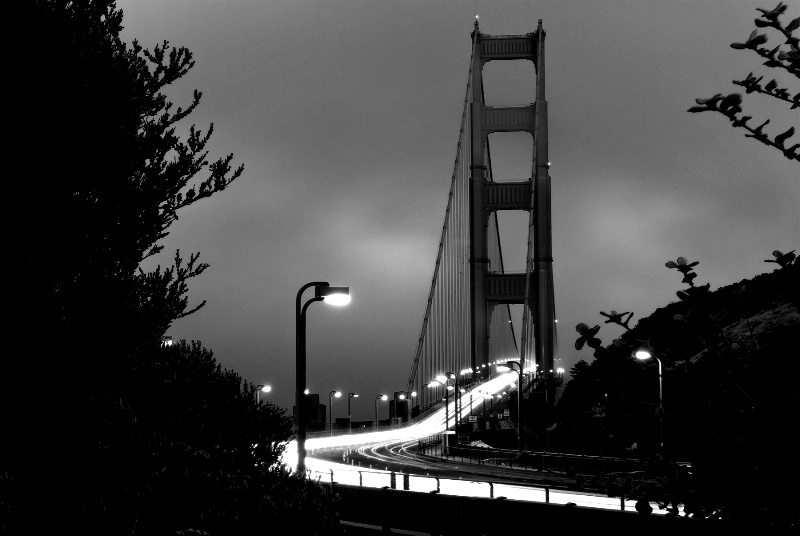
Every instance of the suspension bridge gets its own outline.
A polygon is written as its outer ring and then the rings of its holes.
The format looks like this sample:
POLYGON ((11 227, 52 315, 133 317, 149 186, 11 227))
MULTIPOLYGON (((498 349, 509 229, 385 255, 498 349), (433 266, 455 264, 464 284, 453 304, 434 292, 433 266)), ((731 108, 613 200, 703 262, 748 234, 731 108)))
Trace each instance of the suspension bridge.
POLYGON ((545 89, 545 33, 539 20, 537 31, 523 35, 490 35, 482 33, 476 20, 472 36, 471 56, 455 160, 438 250, 421 328, 406 389, 418 393, 416 412, 423 412, 444 399, 445 382, 431 381, 446 371, 457 375, 462 387, 487 380, 492 373, 491 364, 516 361, 521 369, 522 389, 527 397, 532 391, 542 395, 546 405, 552 405, 561 376, 554 368, 557 357, 557 343, 553 272, 551 214, 551 182, 548 157, 548 116, 545 89), (489 106, 485 103, 483 72, 485 64, 491 61, 532 61, 536 72, 535 87, 531 88, 531 104, 522 106, 489 106), (509 181, 496 180, 493 174, 490 133, 523 132, 530 135, 531 176, 509 181), (525 211, 528 215, 527 244, 501 244, 498 211, 525 211), (503 249, 525 247, 525 272, 507 272, 504 267, 503 249), (515 332, 511 309, 512 304, 522 305, 522 328, 515 332))

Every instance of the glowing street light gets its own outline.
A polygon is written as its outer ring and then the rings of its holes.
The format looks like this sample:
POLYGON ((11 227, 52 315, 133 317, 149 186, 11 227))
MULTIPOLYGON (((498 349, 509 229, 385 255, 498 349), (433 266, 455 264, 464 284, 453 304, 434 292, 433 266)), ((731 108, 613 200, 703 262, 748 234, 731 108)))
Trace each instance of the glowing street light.
POLYGON ((298 462, 297 467, 298 473, 303 474, 305 470, 307 423, 307 412, 305 396, 308 392, 306 385, 306 310, 312 302, 324 300, 328 303, 334 305, 343 305, 349 302, 349 287, 332 287, 326 282, 312 282, 306 284, 299 289, 296 299, 296 396, 297 430, 298 462), (314 287, 314 297, 302 304, 302 294, 310 287, 314 287))
POLYGON ((649 350, 640 347, 634 354, 634 358, 644 361, 650 359, 651 357, 655 358, 658 364, 659 394, 659 418, 660 440, 660 448, 663 455, 664 450, 664 440, 663 425, 664 417, 663 398, 662 361, 656 356, 651 354, 649 350))
MULTIPOLYGON (((400 418, 398 410, 399 406, 397 402, 398 399, 404 401, 408 399, 409 400, 417 396, 416 391, 394 391, 395 403, 395 417, 400 418)), ((407 406, 406 409, 406 413, 403 417, 407 416, 407 406)))
POLYGON ((340 398, 343 394, 339 391, 331 391, 329 394, 329 428, 330 436, 332 436, 332 397, 340 398))
POLYGON ((378 418, 378 400, 380 400, 384 401, 388 400, 388 396, 384 394, 380 395, 377 395, 375 399, 375 428, 377 429, 379 421, 378 418))
POLYGON ((256 386, 256 403, 259 404, 260 402, 260 393, 262 392, 267 393, 271 392, 271 386, 262 384, 256 386))

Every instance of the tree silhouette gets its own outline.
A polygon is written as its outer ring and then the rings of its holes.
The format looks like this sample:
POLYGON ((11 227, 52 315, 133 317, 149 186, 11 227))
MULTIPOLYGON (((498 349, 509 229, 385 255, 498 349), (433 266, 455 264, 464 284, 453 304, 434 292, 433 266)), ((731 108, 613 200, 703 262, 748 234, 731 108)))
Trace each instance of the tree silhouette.
MULTIPOLYGON (((764 66, 783 71, 800 80, 800 40, 794 36, 794 32, 800 25, 800 16, 784 26, 781 19, 788 7, 781 2, 772 10, 757 8, 761 15, 753 21, 757 27, 744 43, 732 43, 731 48, 752 51, 765 59, 764 66), (773 34, 786 40, 773 48, 761 47, 770 40, 766 33, 759 33, 759 28, 771 29, 773 34)), ((738 93, 725 94, 719 93, 711 97, 696 99, 697 106, 691 107, 688 111, 694 113, 710 111, 718 112, 727 117, 734 128, 743 128, 748 132, 744 135, 781 151, 787 159, 800 161, 800 143, 787 143, 795 133, 795 127, 791 127, 785 131, 776 135, 771 139, 763 129, 770 122, 769 118, 755 128, 747 124, 751 116, 742 115, 742 95, 738 93)), ((787 103, 792 111, 800 107, 800 90, 793 95, 789 89, 781 87, 775 78, 763 84, 764 76, 755 76, 752 71, 743 80, 733 80, 734 84, 744 87, 747 94, 758 93, 787 103)))
POLYGON ((785 254, 778 250, 774 250, 773 255, 776 259, 768 259, 763 262, 776 263, 782 268, 786 267, 794 262, 796 258, 796 256, 793 250, 785 254))
MULTIPOLYGON (((110 0, 4 2, 0 33, 6 57, 2 101, 4 105, 4 175, 7 189, 6 247, 12 272, 4 287, 7 338, 0 381, 3 433, 0 455, 0 532, 40 534, 55 519, 63 530, 78 529, 83 534, 174 534, 184 530, 221 533, 263 533, 271 530, 266 518, 310 492, 272 469, 290 433, 290 422, 274 405, 255 405, 253 386, 219 367, 200 345, 161 349, 160 339, 172 322, 203 305, 188 306, 188 281, 208 268, 195 253, 185 260, 176 252, 172 266, 144 269, 142 263, 163 249, 161 243, 181 211, 227 188, 244 170, 232 167, 232 155, 209 160, 209 141, 214 125, 204 130, 183 123, 201 101, 197 90, 186 107, 174 107, 164 92, 195 65, 190 51, 163 42, 150 49, 121 41, 122 14, 110 0)), ((320 517, 305 510, 305 522, 314 523, 320 517)))

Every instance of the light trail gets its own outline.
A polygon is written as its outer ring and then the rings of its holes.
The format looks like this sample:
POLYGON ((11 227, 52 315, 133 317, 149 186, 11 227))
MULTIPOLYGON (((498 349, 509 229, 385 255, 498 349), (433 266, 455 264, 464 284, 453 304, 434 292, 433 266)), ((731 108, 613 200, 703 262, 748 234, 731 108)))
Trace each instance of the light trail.
MULTIPOLYGON (((583 507, 619 511, 623 509, 627 511, 635 511, 636 500, 626 499, 584 492, 550 489, 542 487, 495 483, 438 477, 428 475, 408 474, 409 487, 407 491, 428 493, 437 490, 442 494, 470 497, 489 498, 503 497, 514 500, 564 505, 570 503, 583 507)), ((375 488, 391 487, 392 472, 375 468, 358 468, 343 464, 309 457, 307 465, 311 478, 323 482, 334 482, 342 484, 375 488)), ((665 515, 667 510, 661 510, 657 503, 651 501, 652 515, 665 515)), ((397 489, 402 489, 403 473, 394 472, 397 489)))
MULTIPOLYGON (((448 405, 447 412, 444 406, 419 422, 406 427, 358 434, 346 434, 327 437, 307 438, 306 443, 306 451, 334 448, 356 448, 361 445, 384 444, 415 440, 425 437, 440 434, 456 423, 456 401, 452 400, 448 405), (446 414, 449 418, 446 428, 445 421, 446 414)), ((507 373, 498 376, 462 394, 462 399, 476 393, 496 394, 504 391, 511 383, 515 383, 515 375, 507 373)), ((282 462, 291 467, 297 467, 297 446, 296 441, 291 441, 287 446, 282 462)), ((480 409, 485 400, 481 397, 473 397, 472 409, 468 404, 462 404, 460 416, 462 418, 480 409)))
MULTIPOLYGON (((417 423, 406 427, 365 433, 312 438, 307 439, 306 447, 310 454, 306 459, 306 465, 309 476, 320 481, 376 488, 391 486, 392 471, 378 469, 359 468, 314 457, 313 450, 342 449, 353 450, 368 459, 380 463, 396 463, 398 459, 377 453, 380 449, 386 448, 396 456, 411 460, 416 459, 406 451, 408 446, 421 438, 439 434, 455 424, 456 416, 456 400, 449 403, 447 411, 442 407, 417 423), (446 412, 449 416, 447 428, 445 422, 446 412)), ((573 503, 578 506, 611 510, 635 510, 636 501, 583 492, 549 489, 541 487, 473 481, 414 474, 408 474, 409 491, 418 492, 438 491, 443 494, 476 497, 502 497, 515 500, 556 504, 573 503)), ((516 379, 515 374, 507 373, 496 377, 462 394, 462 398, 475 393, 497 394, 507 389, 516 379)), ((295 441, 290 441, 281 460, 288 466, 297 467, 297 446, 295 441)), ((467 404, 462 404, 461 418, 480 408, 485 399, 481 396, 472 399, 472 408, 467 404)), ((655 502, 651 502, 655 516, 667 514, 655 502)), ((403 473, 395 472, 396 482, 403 479, 403 473)))

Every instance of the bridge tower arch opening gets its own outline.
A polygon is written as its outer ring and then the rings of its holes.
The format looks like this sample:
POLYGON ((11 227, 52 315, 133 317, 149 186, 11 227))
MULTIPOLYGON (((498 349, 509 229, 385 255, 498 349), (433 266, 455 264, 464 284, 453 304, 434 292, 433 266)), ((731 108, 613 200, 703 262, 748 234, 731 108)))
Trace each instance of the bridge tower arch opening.
MULTIPOLYGON (((445 387, 432 379, 448 372, 457 374, 462 387, 488 378, 493 373, 492 362, 500 360, 519 360, 528 373, 523 391, 530 392, 533 387, 552 405, 558 374, 553 371, 557 349, 554 299, 550 187, 544 57, 544 33, 540 20, 536 31, 525 35, 489 35, 481 32, 476 21, 472 36, 472 51, 455 162, 432 280, 407 389, 419 391, 417 415, 446 399, 445 387), (485 98, 483 70, 488 63, 512 61, 532 62, 534 74, 527 104, 505 105, 488 105, 485 98), (504 265, 499 222, 506 219, 498 214, 509 215, 527 224, 518 237, 525 236, 525 244, 510 244, 524 250, 524 267, 509 272, 504 265), (493 140, 508 136, 517 137, 512 145, 524 152, 508 169, 513 176, 493 177, 490 135, 493 140), (522 318, 516 334, 511 310, 522 318), (519 145, 519 135, 528 142, 519 145)), ((499 157, 509 152, 498 150, 499 157)))
POLYGON ((470 275, 471 365, 473 369, 488 365, 495 358, 490 351, 492 311, 500 304, 523 304, 523 325, 517 358, 529 368, 535 363, 540 374, 546 379, 553 374, 555 349, 555 312, 552 267, 552 236, 547 124, 547 104, 545 91, 544 46, 545 34, 540 21, 536 31, 525 35, 495 36, 481 33, 476 20, 474 32, 471 70, 470 115, 471 150, 470 155, 470 275), (536 76, 530 105, 490 106, 485 103, 483 69, 489 61, 525 60, 533 62, 536 76), (491 265, 490 248, 492 221, 498 211, 526 211, 529 215, 525 274, 508 273, 491 265), (531 135, 531 175, 523 180, 496 182, 492 176, 489 134, 522 131, 531 135))

